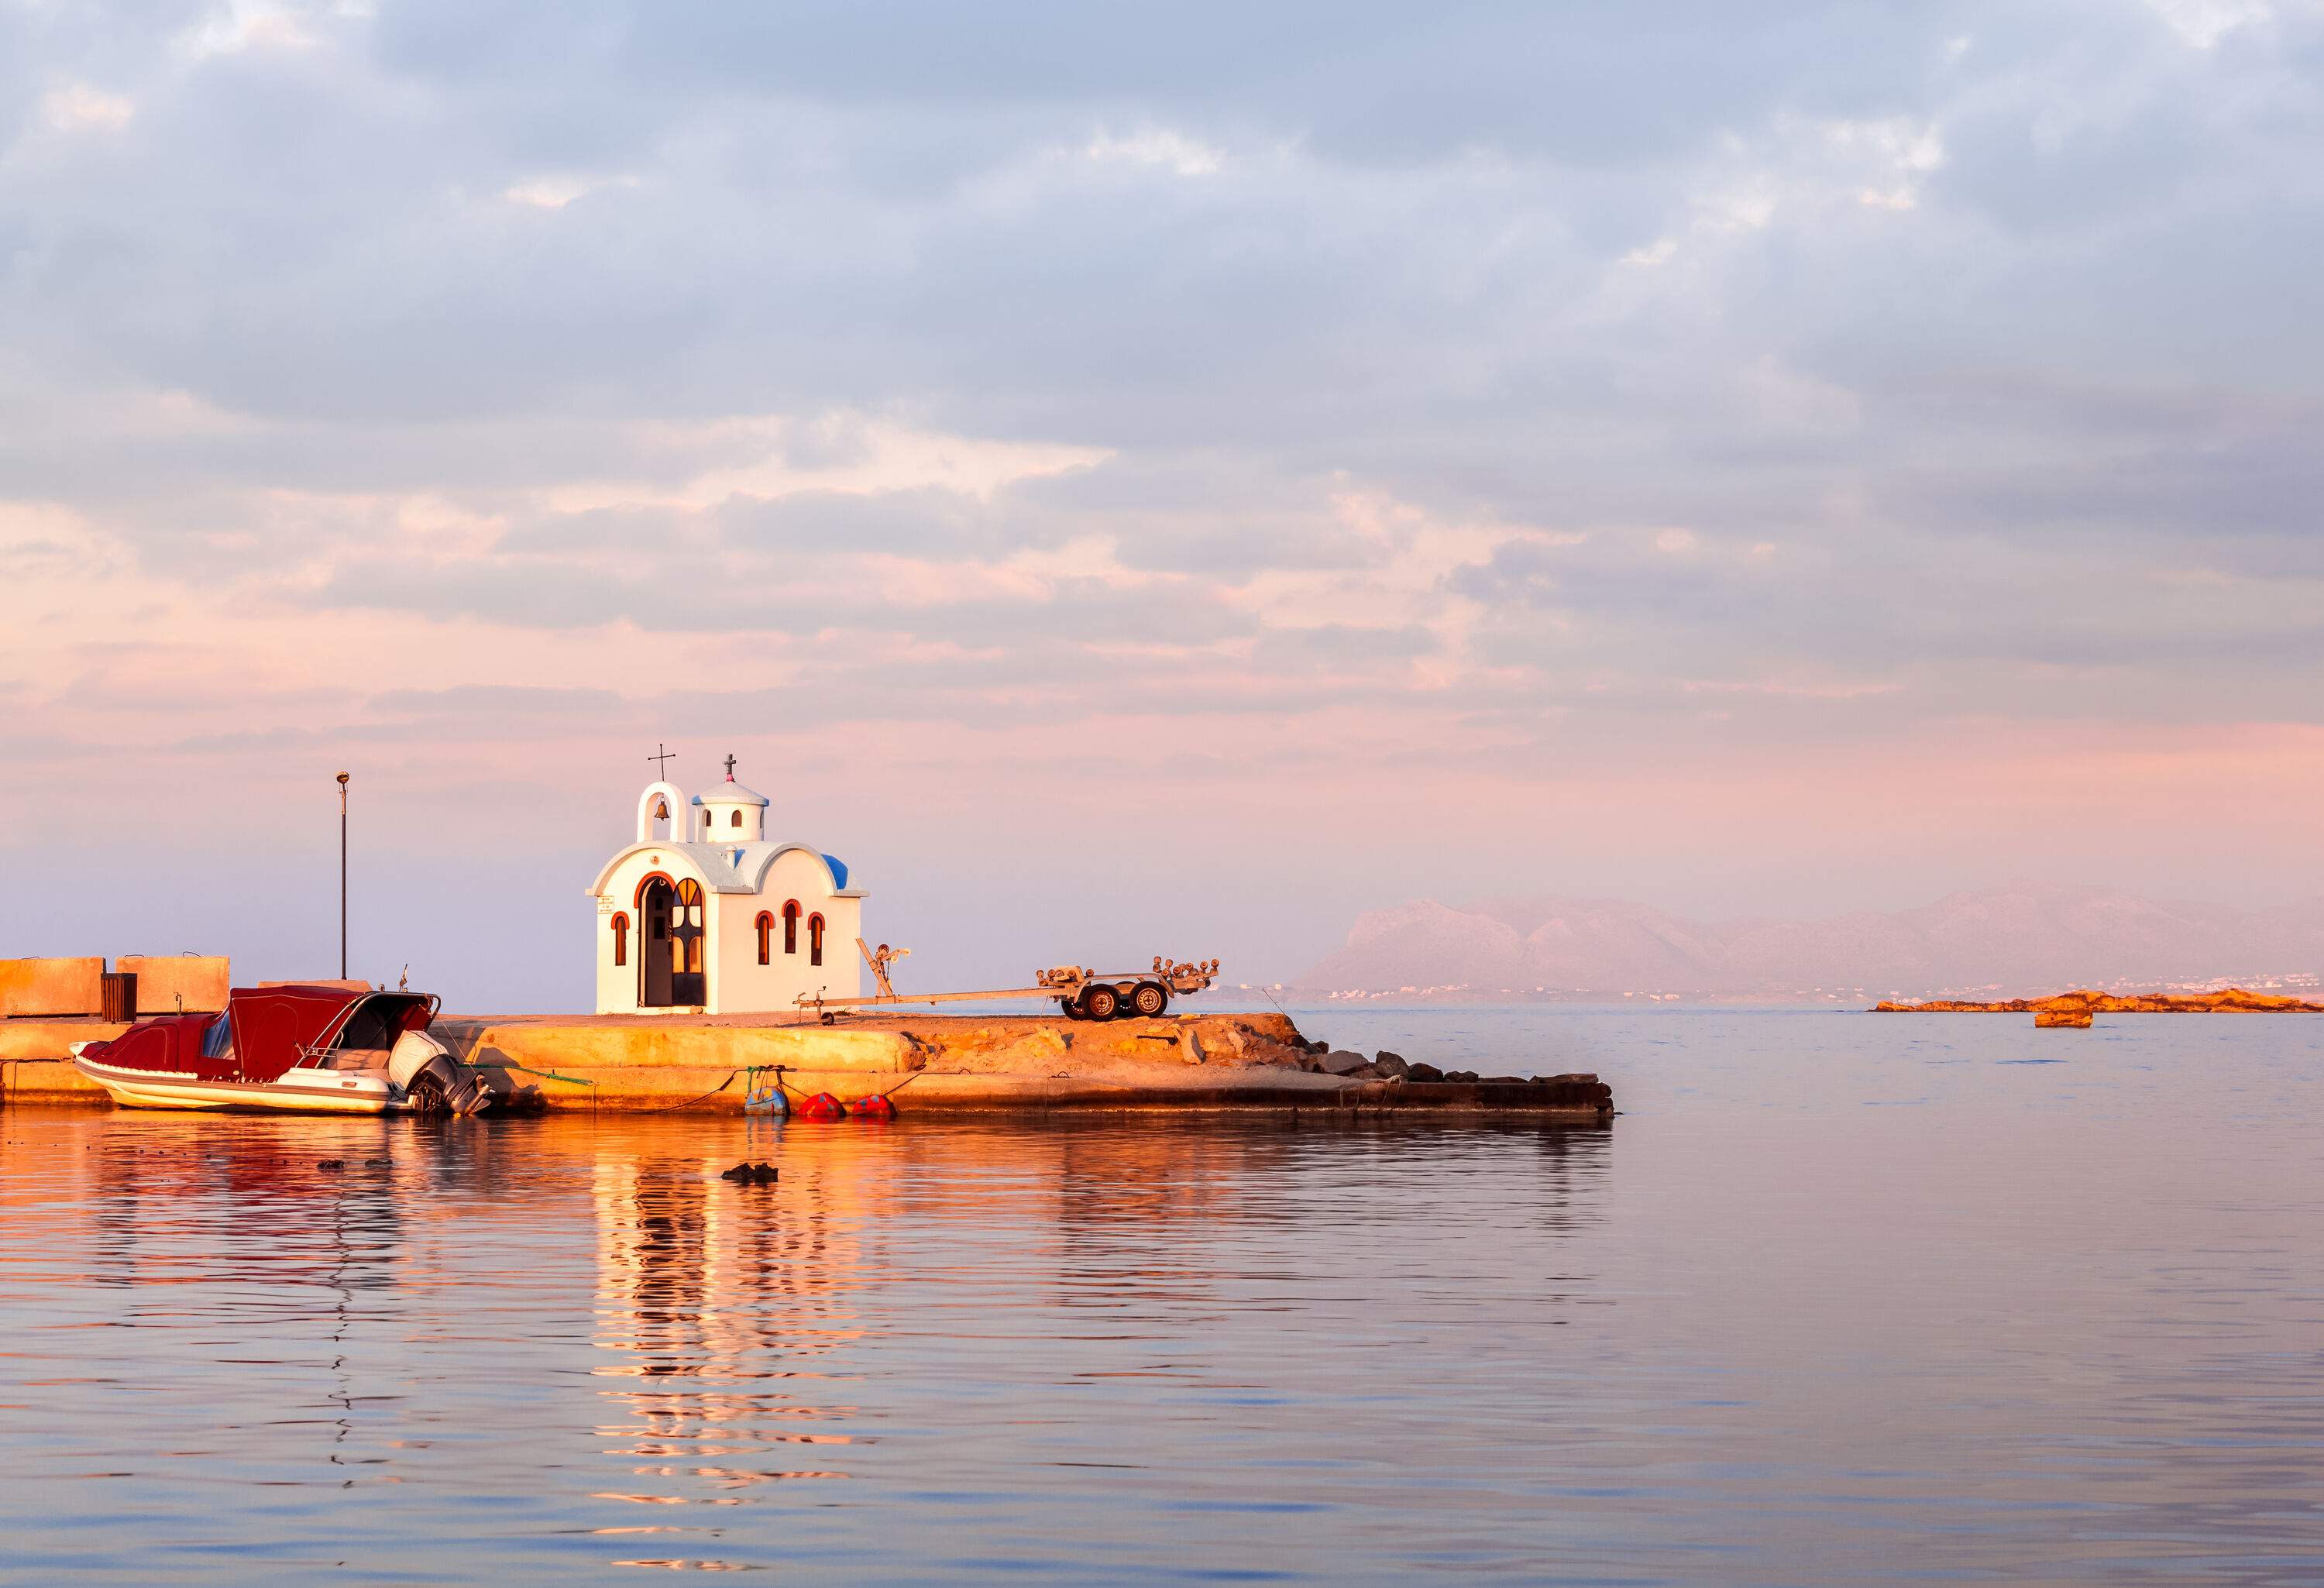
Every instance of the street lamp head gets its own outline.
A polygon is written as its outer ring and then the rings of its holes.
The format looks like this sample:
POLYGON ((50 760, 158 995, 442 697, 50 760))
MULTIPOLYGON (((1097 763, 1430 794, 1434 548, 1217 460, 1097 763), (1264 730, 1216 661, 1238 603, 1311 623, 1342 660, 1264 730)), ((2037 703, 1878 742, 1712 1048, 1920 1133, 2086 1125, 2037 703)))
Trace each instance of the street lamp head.
POLYGON ((343 770, 337 774, 336 780, 344 787, 350 781, 350 774, 343 770))

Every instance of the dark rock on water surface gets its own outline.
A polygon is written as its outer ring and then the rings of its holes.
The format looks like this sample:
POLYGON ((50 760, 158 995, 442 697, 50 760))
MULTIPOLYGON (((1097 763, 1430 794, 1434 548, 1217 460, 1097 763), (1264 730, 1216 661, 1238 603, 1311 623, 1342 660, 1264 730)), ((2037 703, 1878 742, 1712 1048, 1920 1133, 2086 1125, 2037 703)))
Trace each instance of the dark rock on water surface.
POLYGON ((1389 1051, 1383 1050, 1376 1055, 1373 1064, 1373 1068, 1382 1076, 1402 1078, 1408 1076, 1412 1066, 1400 1056, 1389 1051))
POLYGON ((744 1185, 767 1185, 776 1183, 779 1173, 772 1165, 763 1162, 754 1165, 746 1160, 720 1174, 720 1179, 744 1185))
POLYGON ((1369 1062, 1362 1055, 1344 1050, 1325 1052, 1321 1060, 1321 1067, 1324 1073, 1341 1076, 1349 1075, 1366 1066, 1369 1062))
POLYGON ((318 1160, 316 1167, 321 1172, 342 1172, 346 1167, 343 1159, 334 1159, 318 1160))
POLYGON ((1406 1072, 1406 1079, 1417 1082, 1437 1082, 1445 1079, 1444 1072, 1436 1066, 1424 1062, 1409 1064, 1406 1072))
POLYGON ((1536 1077, 1531 1085, 1548 1093, 1545 1100, 1555 1105, 1590 1107, 1610 1113, 1612 1106, 1612 1088, 1593 1074, 1569 1073, 1553 1076, 1536 1077))

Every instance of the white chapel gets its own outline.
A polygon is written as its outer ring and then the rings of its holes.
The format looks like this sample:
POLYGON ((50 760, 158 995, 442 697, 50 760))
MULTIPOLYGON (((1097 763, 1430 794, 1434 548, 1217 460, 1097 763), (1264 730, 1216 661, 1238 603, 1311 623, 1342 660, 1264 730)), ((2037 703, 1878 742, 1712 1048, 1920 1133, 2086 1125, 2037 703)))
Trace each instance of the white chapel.
POLYGON ((647 786, 637 807, 636 841, 613 856, 587 891, 596 902, 597 1013, 796 1011, 800 994, 849 997, 861 989, 862 891, 850 887, 846 864, 804 844, 769 842, 763 835, 769 799, 733 780, 733 757, 726 758, 727 780, 691 800, 669 780, 647 786))

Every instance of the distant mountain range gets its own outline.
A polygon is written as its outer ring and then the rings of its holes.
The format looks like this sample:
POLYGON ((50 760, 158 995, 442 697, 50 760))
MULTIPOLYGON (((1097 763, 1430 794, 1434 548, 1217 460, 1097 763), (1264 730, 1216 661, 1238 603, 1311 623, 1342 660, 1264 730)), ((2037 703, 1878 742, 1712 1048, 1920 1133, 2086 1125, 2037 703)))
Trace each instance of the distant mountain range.
POLYGON ((1895 913, 1861 912, 1807 922, 1752 919, 1713 923, 1685 919, 1642 904, 1554 897, 1478 901, 1458 909, 1427 900, 1367 913, 1356 921, 1344 946, 1296 980, 1300 991, 1460 999, 1671 995, 1761 999, 1994 993, 2009 996, 2078 987, 2157 989, 2222 983, 2312 989, 2324 967, 2324 899, 2264 910, 2156 900, 2110 889, 2020 883, 1950 895, 1926 907, 1895 913))

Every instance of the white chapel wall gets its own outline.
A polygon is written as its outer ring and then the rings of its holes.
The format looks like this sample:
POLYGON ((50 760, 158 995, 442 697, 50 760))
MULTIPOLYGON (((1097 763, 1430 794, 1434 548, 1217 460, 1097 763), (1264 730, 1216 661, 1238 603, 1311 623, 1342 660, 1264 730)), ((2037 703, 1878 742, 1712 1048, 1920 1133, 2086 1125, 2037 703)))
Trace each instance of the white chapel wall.
MULTIPOLYGON (((680 855, 671 850, 644 850, 623 858, 608 876, 597 902, 594 928, 596 936, 597 1013, 640 1013, 642 914, 636 902, 641 884, 647 876, 658 872, 678 880, 696 875, 693 869, 680 855), (626 963, 617 966, 612 921, 617 914, 628 919, 626 963)), ((706 987, 706 996, 715 995, 706 987)))
MULTIPOLYGON (((818 854, 800 847, 779 854, 769 865, 757 894, 706 892, 704 1008, 719 1013, 792 1012, 802 993, 838 997, 860 996, 867 977, 854 941, 862 934, 862 900, 834 895, 830 872, 818 854), (783 950, 783 905, 795 899, 801 905, 795 953, 783 950), (757 917, 762 910, 770 917, 769 964, 758 964, 757 917), (813 965, 810 916, 825 918, 823 965, 813 965)), ((689 858, 674 846, 646 847, 622 857, 607 874, 593 919, 597 1013, 661 1012, 640 1006, 642 919, 636 898, 646 876, 658 872, 678 880, 699 876, 689 858), (617 914, 628 921, 625 963, 616 965, 613 922, 617 914)))

